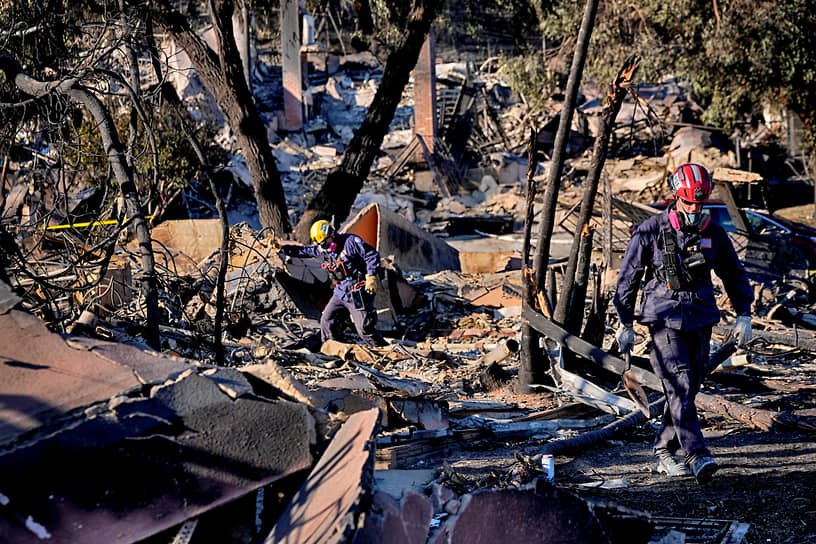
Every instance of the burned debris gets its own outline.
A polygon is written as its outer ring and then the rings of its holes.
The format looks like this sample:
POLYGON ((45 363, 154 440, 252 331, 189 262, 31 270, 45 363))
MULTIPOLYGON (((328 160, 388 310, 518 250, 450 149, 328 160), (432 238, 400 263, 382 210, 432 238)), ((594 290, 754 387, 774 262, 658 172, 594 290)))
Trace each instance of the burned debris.
MULTIPOLYGON (((640 340, 626 359, 612 342, 618 318, 609 306, 616 274, 633 228, 664 207, 666 171, 689 159, 711 164, 716 188, 709 214, 720 214, 754 287, 752 344, 738 350, 729 336, 736 315, 718 284, 723 319, 712 336, 710 373, 696 403, 718 450, 739 450, 738 435, 758 452, 778 438, 797 442, 795 466, 813 463, 816 326, 815 244, 809 243, 804 210, 759 211, 746 205, 767 197, 767 179, 736 166, 730 154, 714 144, 706 127, 683 126, 683 112, 695 106, 680 81, 635 85, 636 58, 625 62, 610 94, 585 95, 565 126, 559 191, 546 203, 562 110, 552 103, 547 119, 532 113, 489 64, 437 63, 427 41, 421 61, 363 188, 338 231, 357 235, 381 254, 383 271, 374 303, 386 346, 363 345, 348 326, 337 339, 321 342, 320 314, 331 294, 330 276, 318 261, 282 256, 276 248, 283 234, 257 224, 247 200, 247 167, 236 154, 228 205, 233 215, 223 253, 223 224, 189 192, 186 218, 165 218, 150 225, 149 241, 140 238, 127 218, 93 216, 102 189, 87 187, 67 195, 44 191, 23 161, 4 160, 4 194, 0 288, 0 466, 0 541, 35 542, 416 542, 533 541, 739 544, 753 527, 735 508, 718 506, 677 517, 642 497, 652 488, 687 488, 644 470, 649 430, 663 410, 663 388, 650 366, 646 328, 634 326, 640 340), (142 278, 156 279, 155 308, 150 308, 142 278), (148 270, 145 243, 151 247, 155 269, 148 270), (658 140, 666 146, 651 154, 642 151, 658 140)), ((306 49, 285 45, 282 87, 307 85, 310 109, 301 93, 286 93, 271 146, 293 214, 299 218, 341 158, 374 95, 382 70, 370 55, 336 57, 313 43, 306 49)), ((768 473, 761 457, 722 469, 738 485, 750 486, 743 472, 768 473)), ((805 525, 813 520, 812 499, 803 495, 792 507, 805 525)), ((721 487, 692 492, 712 503, 721 487)), ((813 481, 812 470, 801 469, 805 484, 813 481)))

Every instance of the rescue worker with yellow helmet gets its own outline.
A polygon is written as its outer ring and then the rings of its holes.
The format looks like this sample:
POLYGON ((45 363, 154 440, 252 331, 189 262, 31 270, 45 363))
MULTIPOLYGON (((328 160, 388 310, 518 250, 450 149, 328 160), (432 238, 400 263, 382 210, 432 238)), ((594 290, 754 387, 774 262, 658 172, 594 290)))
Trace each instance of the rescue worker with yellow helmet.
POLYGON ((328 271, 334 283, 333 295, 323 310, 320 321, 322 342, 336 338, 341 320, 347 313, 351 318, 357 333, 367 345, 382 346, 386 344, 380 332, 376 329, 377 315, 373 304, 380 271, 380 256, 377 250, 355 234, 336 232, 332 224, 323 218, 314 222, 310 229, 311 246, 284 245, 279 248, 285 256, 321 259, 323 268, 328 271))

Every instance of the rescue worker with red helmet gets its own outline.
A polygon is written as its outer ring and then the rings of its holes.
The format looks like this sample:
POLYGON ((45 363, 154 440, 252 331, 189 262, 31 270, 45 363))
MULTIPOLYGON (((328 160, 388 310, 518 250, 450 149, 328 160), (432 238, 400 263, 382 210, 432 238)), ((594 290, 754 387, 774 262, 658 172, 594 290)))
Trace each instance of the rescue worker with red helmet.
POLYGON ((719 467, 704 442, 694 401, 707 368, 712 327, 721 319, 710 274, 712 269, 722 281, 737 316, 734 332, 740 346, 744 346, 751 338, 750 310, 754 295, 744 270, 725 231, 701 211, 712 190, 712 180, 708 171, 699 164, 686 163, 679 166, 670 176, 668 182, 675 199, 672 206, 638 226, 627 246, 619 272, 614 302, 620 321, 616 337, 621 353, 627 352, 634 344, 635 305, 638 291, 642 289, 640 312, 636 319, 648 328, 651 339, 650 361, 654 371, 661 380, 666 400, 660 428, 654 448, 658 472, 673 476, 694 476, 700 485, 709 482, 719 467))
POLYGON ((386 344, 381 334, 376 328, 377 316, 374 306, 374 297, 377 289, 380 266, 380 254, 376 249, 355 234, 338 233, 328 221, 320 219, 314 222, 310 230, 311 245, 302 246, 294 245, 281 245, 279 251, 287 256, 316 258, 322 260, 322 267, 327 270, 334 283, 333 295, 323 310, 320 321, 322 342, 336 338, 341 319, 348 313, 358 334, 366 344, 373 346, 382 346, 386 344))

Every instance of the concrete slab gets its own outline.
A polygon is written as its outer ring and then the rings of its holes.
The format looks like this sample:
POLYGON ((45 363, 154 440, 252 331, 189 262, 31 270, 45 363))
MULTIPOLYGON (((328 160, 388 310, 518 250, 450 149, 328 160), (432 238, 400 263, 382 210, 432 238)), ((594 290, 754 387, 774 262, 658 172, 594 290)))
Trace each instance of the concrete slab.
POLYGON ((305 482, 279 518, 275 526, 264 540, 264 544, 313 544, 333 542, 355 528, 359 513, 357 509, 365 497, 370 495, 373 484, 373 466, 374 462, 373 439, 378 427, 379 413, 376 409, 353 414, 338 431, 305 482))

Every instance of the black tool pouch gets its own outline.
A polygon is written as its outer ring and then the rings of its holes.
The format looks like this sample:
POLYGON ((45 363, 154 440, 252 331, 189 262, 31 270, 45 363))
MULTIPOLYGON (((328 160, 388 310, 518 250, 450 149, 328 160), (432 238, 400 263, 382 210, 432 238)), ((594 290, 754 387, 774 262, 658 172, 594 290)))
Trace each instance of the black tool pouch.
POLYGON ((708 273, 705 258, 701 248, 701 239, 699 235, 690 235, 687 240, 685 252, 684 250, 681 263, 681 271, 684 281, 691 283, 704 279, 708 273))

